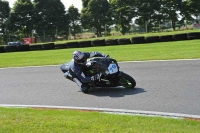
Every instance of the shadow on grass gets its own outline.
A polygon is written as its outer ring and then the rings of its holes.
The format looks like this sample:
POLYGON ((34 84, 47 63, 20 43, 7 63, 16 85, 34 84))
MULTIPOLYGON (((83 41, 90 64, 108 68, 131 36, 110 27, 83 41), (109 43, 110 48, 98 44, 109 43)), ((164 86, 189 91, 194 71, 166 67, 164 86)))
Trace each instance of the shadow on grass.
POLYGON ((88 94, 89 95, 93 95, 101 97, 105 96, 114 97, 124 97, 126 95, 133 95, 146 92, 143 88, 140 88, 136 87, 131 89, 123 88, 101 88, 91 89, 88 94))

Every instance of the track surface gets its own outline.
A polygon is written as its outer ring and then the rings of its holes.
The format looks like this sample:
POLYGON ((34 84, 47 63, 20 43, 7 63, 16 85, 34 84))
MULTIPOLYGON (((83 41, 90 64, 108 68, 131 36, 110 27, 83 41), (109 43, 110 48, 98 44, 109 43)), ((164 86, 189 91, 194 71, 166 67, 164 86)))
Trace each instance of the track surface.
POLYGON ((63 77, 63 74, 60 70, 59 66, 38 67, 16 68, 0 69, 0 104, 33 105, 65 106, 82 107, 101 108, 122 109, 135 110, 154 111, 161 112, 178 113, 196 115, 200 115, 200 105, 199 101, 200 97, 200 60, 184 60, 180 61, 161 61, 139 62, 133 62, 119 63, 120 69, 135 78, 137 84, 135 89, 129 89, 115 88, 92 90, 87 94, 80 92, 78 87, 75 83, 71 82, 63 77))

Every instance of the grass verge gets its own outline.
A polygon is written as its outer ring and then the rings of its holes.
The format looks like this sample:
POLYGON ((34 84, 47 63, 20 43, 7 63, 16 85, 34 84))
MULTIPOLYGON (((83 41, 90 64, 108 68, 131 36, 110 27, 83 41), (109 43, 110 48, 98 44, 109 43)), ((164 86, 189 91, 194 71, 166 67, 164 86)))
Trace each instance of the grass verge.
POLYGON ((114 58, 118 61, 132 61, 153 60, 161 60, 182 59, 189 59, 200 58, 200 40, 189 40, 191 41, 187 41, 167 42, 163 43, 143 44, 137 45, 133 44, 127 45, 107 46, 99 47, 77 48, 56 50, 36 51, 24 52, 2 53, 0 55, 0 68, 9 67, 34 66, 53 65, 63 64, 61 63, 63 63, 71 60, 73 51, 77 49, 81 50, 82 51, 98 51, 109 55, 114 58))
POLYGON ((199 133, 200 126, 200 122, 191 120, 181 119, 173 119, 157 117, 150 117, 136 116, 124 115, 108 114, 96 112, 71 111, 69 110, 58 110, 36 109, 12 108, 0 108, 0 132, 5 133, 48 133, 91 133, 97 132, 104 133, 109 133, 113 132, 118 133, 161 133, 199 133))

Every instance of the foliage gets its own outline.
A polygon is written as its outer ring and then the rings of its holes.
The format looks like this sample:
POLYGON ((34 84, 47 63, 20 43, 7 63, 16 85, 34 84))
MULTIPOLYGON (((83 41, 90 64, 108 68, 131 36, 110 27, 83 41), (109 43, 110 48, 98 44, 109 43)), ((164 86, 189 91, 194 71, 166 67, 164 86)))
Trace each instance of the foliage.
POLYGON ((110 0, 111 9, 110 9, 112 13, 112 16, 114 20, 113 20, 118 27, 120 28, 120 32, 124 35, 128 30, 129 32, 130 27, 130 23, 131 23, 133 17, 137 15, 135 15, 135 10, 134 1, 132 0, 110 0))
POLYGON ((176 27, 176 23, 178 20, 179 15, 181 15, 176 11, 180 11, 182 2, 182 0, 163 0, 162 3, 163 7, 162 8, 162 14, 165 14, 166 16, 166 20, 170 20, 172 25, 172 27, 175 31, 176 27))
POLYGON ((6 42, 7 30, 7 23, 8 21, 7 20, 9 16, 10 10, 9 3, 6 1, 4 1, 0 0, 0 6, 1 4, 0 9, 0 33, 3 33, 3 38, 4 42, 6 42))
POLYGON ((190 9, 190 13, 194 15, 196 17, 198 17, 200 14, 200 10, 199 6, 200 8, 200 4, 199 0, 186 0, 187 2, 187 4, 190 9))
POLYGON ((179 23, 182 24, 188 23, 186 22, 189 21, 193 20, 192 15, 191 17, 192 11, 190 8, 190 5, 188 0, 183 1, 181 3, 180 14, 182 17, 182 18, 179 23))
POLYGON ((68 23, 67 16, 64 5, 63 4, 60 0, 35 0, 33 1, 34 5, 34 27, 39 35, 43 35, 44 30, 49 31, 45 34, 51 35, 53 38, 56 34, 57 31, 57 35, 62 34, 67 31, 68 31, 68 23))
POLYGON ((138 19, 136 19, 136 24, 137 24, 143 27, 144 28, 146 28, 147 32, 149 32, 153 26, 159 26, 158 25, 158 23, 162 20, 164 15, 162 14, 160 14, 160 5, 161 5, 160 1, 156 0, 157 1, 153 0, 146 0, 140 1, 142 0, 136 0, 137 11, 138 19), (156 24, 157 21, 157 25, 156 24))
POLYGON ((68 10, 69 19, 69 23, 71 30, 72 35, 74 36, 77 34, 75 33, 80 33, 81 28, 80 27, 81 23, 80 22, 80 13, 78 12, 78 8, 76 8, 72 5, 71 5, 68 10))
POLYGON ((10 10, 9 3, 8 1, 0 0, 0 6, 1 4, 0 9, 0 18, 5 18, 3 19, 8 18, 10 10))
POLYGON ((30 34, 33 28, 33 18, 34 8, 32 3, 31 0, 17 0, 14 5, 10 13, 9 20, 9 30, 16 33, 20 34, 21 32, 21 38, 28 37, 30 34))
POLYGON ((83 7, 81 16, 82 24, 84 28, 88 28, 90 27, 95 28, 95 33, 99 36, 101 36, 102 32, 106 25, 110 25, 111 16, 109 10, 109 4, 107 0, 92 0, 88 1, 84 1, 83 5, 86 7, 83 7))
MULTIPOLYGON (((52 37, 63 36, 68 36, 70 31, 75 37, 75 34, 80 33, 82 27, 85 30, 92 30, 97 36, 102 36, 103 32, 107 34, 105 31, 110 32, 111 27, 116 27, 117 30, 124 34, 129 32, 133 23, 132 21, 135 20, 135 23, 138 27, 135 29, 146 29, 148 33, 154 31, 156 27, 161 27, 163 28, 172 27, 175 31, 177 26, 179 27, 184 26, 186 22, 192 24, 194 23, 194 18, 198 18, 200 11, 199 7, 200 5, 198 0, 82 0, 83 7, 80 14, 76 7, 72 6, 65 11, 65 8, 63 4, 60 0, 17 0, 12 8, 11 12, 7 1, 0 0, 0 2, 3 6, 0 7, 0 12, 4 11, 4 18, 8 18, 5 24, 3 29, 5 30, 5 26, 10 31, 16 35, 23 37, 27 37, 32 34, 32 30, 37 31, 35 35, 42 36, 48 35, 52 37)), ((0 13, 0 17, 2 18, 2 13, 0 13)), ((156 32, 160 30, 156 28, 156 32)), ((6 35, 5 31, 2 32, 6 35)), ((199 23, 198 20, 195 22, 199 23)))

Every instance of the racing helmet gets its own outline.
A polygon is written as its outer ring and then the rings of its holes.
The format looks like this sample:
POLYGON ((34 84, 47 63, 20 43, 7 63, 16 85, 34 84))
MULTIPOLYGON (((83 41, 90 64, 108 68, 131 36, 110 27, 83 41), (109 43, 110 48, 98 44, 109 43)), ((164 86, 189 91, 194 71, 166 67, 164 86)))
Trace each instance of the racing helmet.
POLYGON ((77 50, 73 52, 73 58, 75 62, 79 64, 84 65, 86 64, 86 60, 87 60, 85 57, 84 53, 80 51, 77 50))

